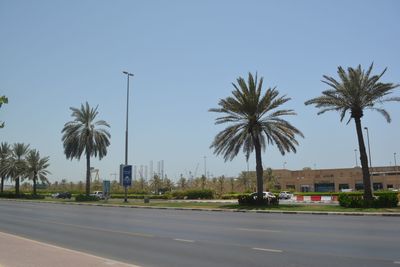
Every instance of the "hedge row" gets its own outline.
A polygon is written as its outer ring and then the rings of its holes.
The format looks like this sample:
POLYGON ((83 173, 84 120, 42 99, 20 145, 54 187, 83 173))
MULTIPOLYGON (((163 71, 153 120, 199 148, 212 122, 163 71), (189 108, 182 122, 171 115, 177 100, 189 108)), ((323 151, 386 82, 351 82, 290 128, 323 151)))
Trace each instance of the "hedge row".
POLYGON ((260 206, 278 205, 279 203, 279 199, 277 198, 270 199, 268 198, 264 199, 264 197, 261 201, 261 202, 257 200, 258 199, 248 194, 243 194, 245 195, 239 195, 238 198, 239 205, 253 206, 257 205, 258 206, 262 205, 260 206))
POLYGON ((80 194, 76 196, 75 197, 75 201, 80 202, 93 201, 97 201, 100 199, 96 196, 88 195, 90 196, 88 196, 84 194, 80 194))
POLYGON ((22 193, 18 195, 12 192, 2 192, 4 193, 0 193, 0 198, 20 199, 44 199, 45 197, 44 195, 40 195, 26 194, 22 193))
POLYGON ((244 194, 236 193, 232 193, 230 194, 225 194, 221 196, 221 199, 238 199, 239 196, 244 194))
POLYGON ((214 192, 213 190, 205 189, 203 190, 192 190, 180 191, 176 191, 172 192, 172 198, 177 199, 213 199, 214 197, 214 192))
MULTIPOLYGON (((142 199, 146 198, 153 199, 168 199, 170 198, 168 194, 162 195, 155 195, 137 194, 127 194, 127 198, 130 199, 142 199)), ((111 198, 116 199, 124 199, 125 197, 125 195, 123 194, 113 194, 112 193, 111 198)))
MULTIPOLYGON (((214 197, 214 191, 207 189, 203 190, 193 190, 179 191, 175 191, 171 193, 169 192, 165 194, 161 195, 136 194, 129 194, 128 193, 127 198, 132 199, 142 199, 146 198, 153 199, 213 199, 214 197)), ((110 198, 121 199, 125 198, 125 194, 112 194, 110 198)))
POLYGON ((384 192, 376 194, 374 199, 370 201, 364 200, 363 195, 361 194, 344 193, 340 194, 338 199, 339 201, 339 205, 343 207, 350 208, 390 208, 397 207, 399 200, 397 192, 384 192))

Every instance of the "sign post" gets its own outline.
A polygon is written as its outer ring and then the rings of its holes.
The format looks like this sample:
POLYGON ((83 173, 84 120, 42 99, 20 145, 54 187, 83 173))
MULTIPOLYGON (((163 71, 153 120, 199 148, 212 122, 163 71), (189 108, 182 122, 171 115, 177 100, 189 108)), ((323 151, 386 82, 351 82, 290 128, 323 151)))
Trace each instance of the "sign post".
POLYGON ((127 203, 127 187, 132 185, 132 165, 123 165, 122 170, 122 181, 125 191, 125 197, 124 202, 127 203))
POLYGON ((103 195, 106 201, 107 201, 110 195, 110 181, 108 180, 103 180, 103 195))

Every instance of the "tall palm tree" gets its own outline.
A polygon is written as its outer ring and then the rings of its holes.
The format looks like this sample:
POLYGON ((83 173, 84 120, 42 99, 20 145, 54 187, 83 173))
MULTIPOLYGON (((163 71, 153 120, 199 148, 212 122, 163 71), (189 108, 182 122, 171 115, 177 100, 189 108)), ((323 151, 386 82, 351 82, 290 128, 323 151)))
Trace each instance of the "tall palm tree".
MULTIPOLYGON (((2 104, 6 104, 8 103, 8 99, 7 97, 3 95, 4 96, 0 96, 0 106, 1 108, 2 104)), ((0 128, 3 128, 4 126, 4 122, 0 122, 0 128)))
POLYGON ((12 149, 12 155, 8 165, 8 173, 11 178, 14 179, 15 183, 15 195, 19 195, 20 180, 22 179, 25 174, 26 164, 25 157, 29 150, 29 145, 27 145, 23 143, 14 143, 12 149))
POLYGON ((218 134, 209 148, 213 148, 216 155, 223 154, 225 161, 233 159, 238 153, 242 149, 248 159, 251 153, 255 150, 258 200, 262 202, 263 194, 263 172, 261 152, 266 150, 266 144, 276 145, 283 156, 287 152, 296 152, 296 146, 298 143, 296 139, 296 135, 303 137, 303 133, 281 117, 283 116, 296 115, 295 111, 288 109, 277 109, 291 99, 284 95, 279 97, 279 91, 274 88, 268 88, 264 94, 262 93, 263 77, 258 81, 256 73, 255 78, 249 72, 247 85, 243 78, 239 77, 236 84, 232 83, 234 88, 231 96, 219 101, 219 108, 210 109, 209 111, 223 114, 222 117, 217 118, 215 124, 222 124, 229 123, 230 125, 218 134))
POLYGON ((318 115, 325 113, 327 111, 336 111, 340 112, 340 120, 341 122, 349 111, 350 117, 347 124, 353 119, 355 123, 358 141, 362 168, 364 189, 364 200, 372 200, 373 197, 372 192, 370 175, 368 165, 368 160, 362 131, 361 118, 363 117, 365 108, 377 111, 382 114, 388 123, 391 121, 389 113, 381 107, 377 107, 377 104, 392 101, 400 101, 400 97, 387 97, 398 85, 391 83, 386 83, 378 82, 386 71, 387 67, 380 75, 370 75, 374 65, 372 63, 366 72, 362 69, 360 64, 357 68, 348 67, 347 72, 340 66, 338 68, 339 81, 329 76, 324 75, 322 82, 328 85, 329 89, 322 92, 322 96, 311 99, 305 102, 306 105, 314 104, 319 109, 318 115))
POLYGON ((62 130, 63 135, 62 138, 64 148, 64 152, 67 158, 72 160, 74 158, 79 160, 84 152, 86 159, 86 195, 90 195, 90 159, 92 156, 99 157, 101 160, 107 153, 107 148, 110 144, 109 140, 111 136, 107 130, 99 127, 103 126, 109 128, 110 126, 106 121, 102 120, 95 121, 96 117, 98 114, 97 107, 92 109, 86 101, 85 105, 81 105, 80 109, 71 107, 73 121, 67 122, 62 130))
POLYGON ((0 147, 0 172, 1 180, 0 193, 3 193, 4 187, 4 182, 8 175, 7 172, 8 161, 11 155, 11 149, 10 145, 6 142, 1 142, 0 147))
POLYGON ((42 183, 44 182, 49 183, 47 178, 46 176, 51 173, 46 169, 49 167, 49 157, 40 158, 40 155, 38 151, 33 149, 29 151, 28 155, 26 157, 26 174, 29 179, 33 181, 33 194, 36 195, 37 180, 38 181, 39 179, 42 183))

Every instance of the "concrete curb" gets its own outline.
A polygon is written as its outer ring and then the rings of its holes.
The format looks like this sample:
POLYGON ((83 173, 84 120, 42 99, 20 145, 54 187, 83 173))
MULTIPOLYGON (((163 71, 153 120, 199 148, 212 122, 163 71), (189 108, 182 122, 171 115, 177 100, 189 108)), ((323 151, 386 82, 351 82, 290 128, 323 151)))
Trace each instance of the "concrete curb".
POLYGON ((221 209, 193 208, 171 207, 142 206, 139 205, 135 206, 124 205, 114 204, 90 203, 78 202, 64 202, 32 200, 10 199, 0 199, 0 201, 28 202, 31 203, 42 203, 55 204, 68 205, 108 207, 144 209, 172 210, 187 210, 196 211, 219 212, 226 212, 249 213, 286 214, 319 215, 330 215, 353 216, 379 216, 396 217, 400 217, 400 212, 336 212, 314 211, 294 211, 272 210, 253 210, 231 209, 221 209))

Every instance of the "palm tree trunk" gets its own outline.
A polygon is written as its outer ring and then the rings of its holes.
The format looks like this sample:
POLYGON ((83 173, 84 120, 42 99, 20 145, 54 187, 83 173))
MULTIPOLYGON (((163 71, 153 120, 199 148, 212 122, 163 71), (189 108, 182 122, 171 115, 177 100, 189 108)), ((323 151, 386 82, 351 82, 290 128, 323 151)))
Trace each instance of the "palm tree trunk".
POLYGON ((86 151, 86 163, 87 167, 86 176, 86 196, 89 196, 90 194, 90 152, 88 151, 86 151))
POLYGON ((19 191, 20 183, 20 179, 18 176, 15 180, 15 194, 18 196, 20 192, 19 191))
POLYGON ((36 186, 37 182, 36 184, 37 178, 36 174, 35 176, 34 174, 33 181, 33 195, 36 195, 36 186))
POLYGON ((257 135, 253 134, 253 138, 255 151, 256 161, 256 167, 257 187, 257 199, 260 204, 263 202, 263 171, 261 153, 261 145, 259 139, 257 135))
POLYGON ((369 170, 368 161, 365 145, 363 136, 362 132, 361 119, 362 118, 358 117, 353 119, 355 120, 355 121, 358 140, 359 146, 360 158, 362 169, 363 178, 364 190, 364 200, 371 201, 373 198, 371 186, 371 182, 369 170))
POLYGON ((3 193, 4 191, 4 186, 5 176, 2 176, 1 178, 1 182, 0 193, 3 193))

